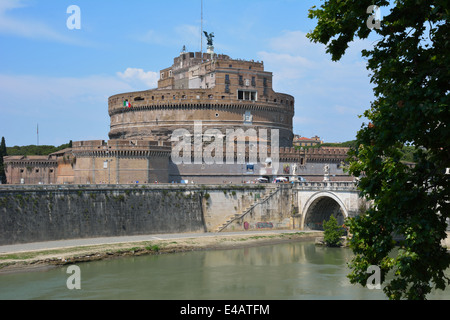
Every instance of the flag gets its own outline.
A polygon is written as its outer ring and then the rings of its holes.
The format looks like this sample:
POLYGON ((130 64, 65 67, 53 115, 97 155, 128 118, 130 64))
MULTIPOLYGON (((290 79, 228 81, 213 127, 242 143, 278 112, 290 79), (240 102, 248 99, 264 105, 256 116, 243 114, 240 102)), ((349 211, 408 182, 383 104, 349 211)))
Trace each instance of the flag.
POLYGON ((131 107, 131 105, 128 101, 124 101, 124 107, 132 108, 131 107))

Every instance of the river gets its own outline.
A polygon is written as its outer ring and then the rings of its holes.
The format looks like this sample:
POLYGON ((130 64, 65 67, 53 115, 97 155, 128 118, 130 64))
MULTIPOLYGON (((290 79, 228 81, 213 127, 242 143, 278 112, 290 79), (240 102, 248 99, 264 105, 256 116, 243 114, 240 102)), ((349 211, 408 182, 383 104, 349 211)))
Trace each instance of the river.
MULTIPOLYGON (((347 300, 371 300, 386 299, 382 291, 350 284, 346 276, 349 272, 347 265, 353 254, 349 249, 319 247, 310 242, 297 242, 292 243, 227 250, 202 251, 152 256, 134 257, 85 263, 78 265, 80 289, 68 290, 67 281, 72 274, 67 274, 68 266, 41 271, 0 275, 0 300, 29 300, 33 299, 48 300, 123 300, 134 299, 143 300, 316 300, 330 300, 334 299, 347 300)), ((450 299, 450 289, 433 293, 429 299, 450 299)))

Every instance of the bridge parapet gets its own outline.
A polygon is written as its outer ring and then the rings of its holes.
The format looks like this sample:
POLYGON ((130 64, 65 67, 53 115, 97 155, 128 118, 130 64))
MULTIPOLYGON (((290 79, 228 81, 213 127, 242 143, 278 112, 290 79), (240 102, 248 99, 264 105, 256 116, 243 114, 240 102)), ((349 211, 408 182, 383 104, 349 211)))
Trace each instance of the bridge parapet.
POLYGON ((319 181, 321 182, 315 181, 304 181, 302 182, 295 182, 295 188, 299 191, 309 191, 322 190, 345 191, 357 191, 356 182, 348 181, 319 181))

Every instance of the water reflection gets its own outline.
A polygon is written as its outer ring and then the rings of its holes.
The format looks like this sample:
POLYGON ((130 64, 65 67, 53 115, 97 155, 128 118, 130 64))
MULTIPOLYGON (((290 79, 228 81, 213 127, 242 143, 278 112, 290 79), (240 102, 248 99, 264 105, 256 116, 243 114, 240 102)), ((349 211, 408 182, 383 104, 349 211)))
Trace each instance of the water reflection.
MULTIPOLYGON (((66 272, 67 268, 60 268, 42 272, 19 274, 0 275, 0 299, 98 299, 207 300, 233 300, 250 299, 254 300, 349 299, 386 299, 380 290, 372 290, 350 284, 346 276, 348 274, 347 263, 351 260, 352 251, 345 249, 318 247, 309 243, 295 243, 218 251, 205 251, 155 256, 137 257, 80 264, 81 272, 81 290, 73 291, 67 289, 66 281, 69 276, 66 272)), ((449 298, 450 294, 445 292, 434 298, 449 298)))

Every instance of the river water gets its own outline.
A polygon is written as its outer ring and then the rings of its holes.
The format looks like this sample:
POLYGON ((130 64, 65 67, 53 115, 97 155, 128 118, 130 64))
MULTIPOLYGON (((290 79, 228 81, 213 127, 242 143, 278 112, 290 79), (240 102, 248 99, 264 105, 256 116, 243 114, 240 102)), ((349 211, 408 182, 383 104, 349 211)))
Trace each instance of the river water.
MULTIPOLYGON (((347 263, 352 259, 352 252, 348 249, 317 247, 311 242, 297 242, 292 243, 227 250, 204 251, 151 256, 124 258, 79 264, 81 290, 68 290, 67 281, 72 274, 67 274, 68 266, 42 271, 0 275, 0 300, 21 299, 52 299, 125 300, 129 299, 170 300, 292 300, 317 299, 370 300, 385 299, 384 292, 350 284, 346 276, 348 272, 347 263)), ((450 288, 445 291, 436 291, 429 299, 450 299, 450 288)))

